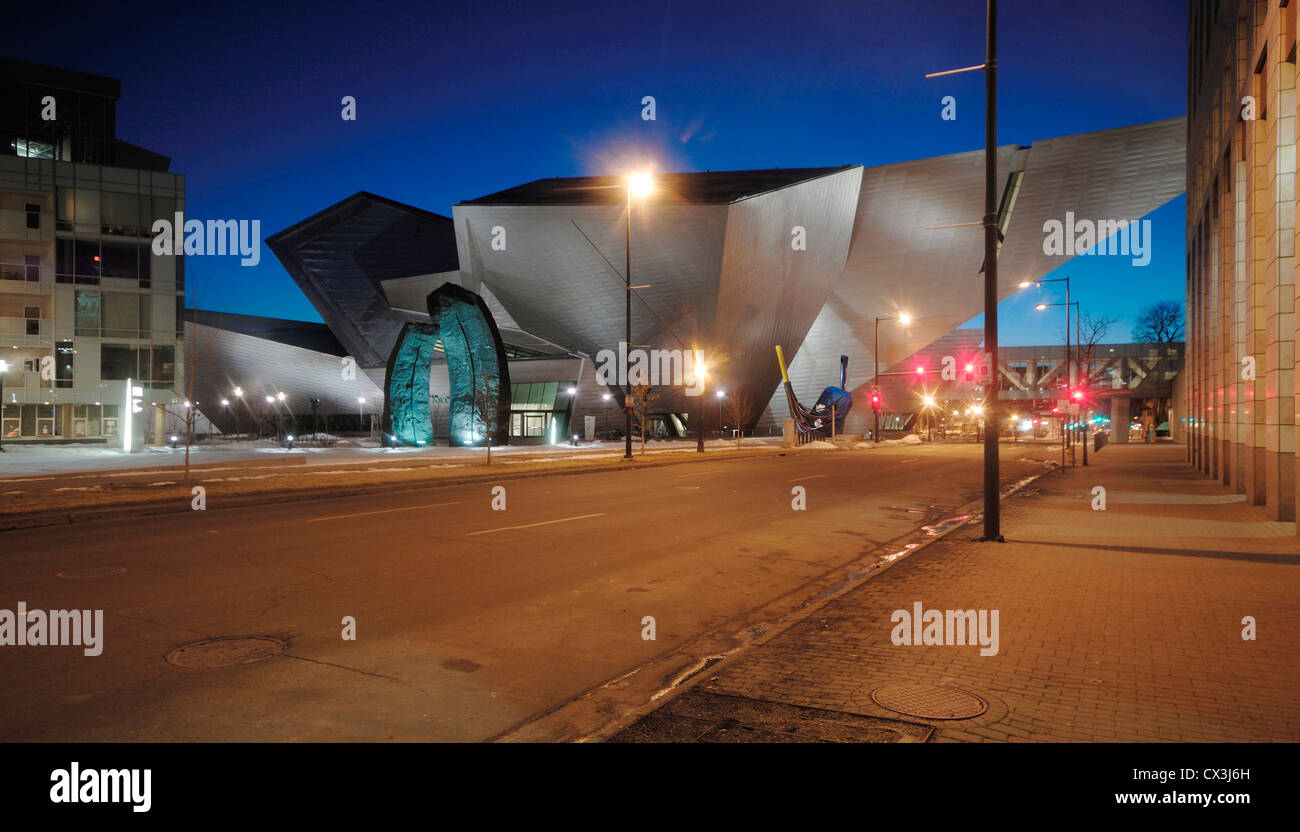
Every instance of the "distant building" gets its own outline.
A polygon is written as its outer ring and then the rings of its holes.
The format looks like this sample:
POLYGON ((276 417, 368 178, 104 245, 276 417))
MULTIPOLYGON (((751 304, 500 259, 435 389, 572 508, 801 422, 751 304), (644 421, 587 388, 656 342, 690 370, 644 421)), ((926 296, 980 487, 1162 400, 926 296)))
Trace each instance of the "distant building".
POLYGON ((122 441, 130 407, 127 380, 140 389, 140 412, 131 415, 136 445, 163 425, 159 405, 171 404, 182 387, 184 275, 183 257, 151 254, 152 221, 184 210, 184 176, 168 172, 170 159, 116 138, 115 108, 121 84, 112 78, 0 59, 0 359, 10 367, 3 375, 3 407, 0 423, 4 441, 122 441))

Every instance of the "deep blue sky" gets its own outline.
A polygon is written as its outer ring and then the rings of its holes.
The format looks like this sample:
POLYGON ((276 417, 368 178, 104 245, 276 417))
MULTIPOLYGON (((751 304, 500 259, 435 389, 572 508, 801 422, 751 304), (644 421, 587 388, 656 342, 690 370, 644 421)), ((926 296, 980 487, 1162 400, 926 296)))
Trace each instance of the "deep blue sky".
MULTIPOLYGON (((361 189, 449 215, 453 204, 540 177, 612 172, 619 148, 638 147, 664 170, 729 169, 887 163, 983 147, 983 73, 925 81, 924 72, 977 64, 984 58, 984 3, 977 0, 814 2, 509 3, 475 0, 351 5, 268 3, 173 4, 133 14, 119 4, 60 10, 60 4, 23 4, 8 12, 8 56, 121 78, 118 136, 172 157, 172 170, 187 175, 188 217, 261 219, 263 238, 361 189), (957 96, 958 120, 946 123, 937 117, 942 95, 957 96), (341 121, 339 100, 346 94, 357 97, 358 121, 341 121), (657 97, 657 121, 640 120, 643 95, 657 97)), ((1185 115, 1187 6, 1183 0, 1098 0, 1084 4, 1007 0, 1000 3, 999 145, 1185 115)), ((1079 258, 1066 267, 1087 309, 1130 318, 1145 302, 1184 297, 1182 197, 1154 214, 1155 255, 1150 266, 1134 270, 1123 258, 1079 258)), ((190 258, 186 266, 203 308, 318 321, 319 317, 265 246, 261 265, 243 269, 236 258, 190 258)), ((1003 304, 1003 344, 1055 343, 1061 333, 1026 298, 1003 304)), ((1114 340, 1128 339, 1127 321, 1115 330, 1114 340)))

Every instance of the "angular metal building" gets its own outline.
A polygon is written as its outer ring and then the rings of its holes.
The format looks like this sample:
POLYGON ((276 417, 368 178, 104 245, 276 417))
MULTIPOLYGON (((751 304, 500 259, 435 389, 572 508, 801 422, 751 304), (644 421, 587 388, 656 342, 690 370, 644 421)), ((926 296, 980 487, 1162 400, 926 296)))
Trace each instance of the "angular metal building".
MULTIPOLYGON (((665 174, 655 176, 655 192, 632 203, 629 235, 626 180, 613 176, 542 179, 455 205, 451 219, 361 192, 269 238, 268 243, 362 371, 378 386, 403 325, 424 320, 428 294, 448 281, 479 295, 493 316, 510 360, 512 440, 544 441, 621 424, 621 389, 596 375, 603 350, 615 354, 625 337, 626 261, 632 263, 632 349, 703 350, 709 367, 704 406, 681 385, 660 387, 665 429, 716 428, 719 418, 713 391, 744 391, 756 404, 744 421, 750 426, 778 426, 787 409, 772 346, 783 345, 796 394, 812 400, 825 385, 838 382, 840 354, 849 356, 847 388, 857 401, 845 430, 863 433, 872 411, 860 401, 874 374, 875 318, 910 312, 910 326, 883 325, 879 337, 882 371, 944 337, 982 311, 982 237, 976 226, 983 211, 983 152, 978 151, 888 165, 665 174)), ((1044 253, 1044 221, 1067 216, 1137 220, 1184 190, 1185 121, 1173 119, 1001 148, 1000 297, 1062 265, 1066 257, 1044 253)), ((447 391, 447 372, 434 356, 433 394, 447 391)))

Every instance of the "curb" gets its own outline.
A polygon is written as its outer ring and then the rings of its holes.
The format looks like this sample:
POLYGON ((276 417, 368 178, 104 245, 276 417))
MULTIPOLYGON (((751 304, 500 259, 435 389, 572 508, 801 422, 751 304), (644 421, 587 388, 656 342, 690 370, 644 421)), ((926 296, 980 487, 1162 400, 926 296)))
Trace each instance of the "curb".
MULTIPOLYGON (((607 462, 584 468, 512 473, 504 476, 490 472, 434 482, 401 482, 340 489, 290 489, 233 497, 220 503, 220 508, 243 508, 251 506, 265 506, 268 500, 278 502, 305 502, 313 500, 365 496, 405 489, 410 491, 460 486, 484 482, 495 482, 665 467, 672 465, 754 459, 785 455, 798 449, 781 448, 759 453, 740 454, 721 458, 707 454, 672 460, 623 463, 622 458, 617 462, 607 462)), ((189 500, 174 499, 169 502, 144 502, 96 507, 59 509, 46 513, 29 512, 0 517, 0 532, 118 519, 127 516, 145 517, 190 512, 189 500)))

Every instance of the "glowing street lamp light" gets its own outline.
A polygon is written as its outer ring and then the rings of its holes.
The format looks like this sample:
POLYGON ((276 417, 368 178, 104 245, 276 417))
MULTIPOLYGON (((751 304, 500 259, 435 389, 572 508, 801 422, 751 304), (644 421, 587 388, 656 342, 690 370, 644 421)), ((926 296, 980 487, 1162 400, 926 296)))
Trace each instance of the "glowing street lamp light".
POLYGON ((359 406, 359 429, 364 430, 364 406, 366 402, 365 397, 358 397, 357 399, 359 406))
POLYGON ((628 176, 627 179, 630 195, 637 198, 643 198, 654 192, 654 184, 652 176, 649 173, 643 172, 628 176))

